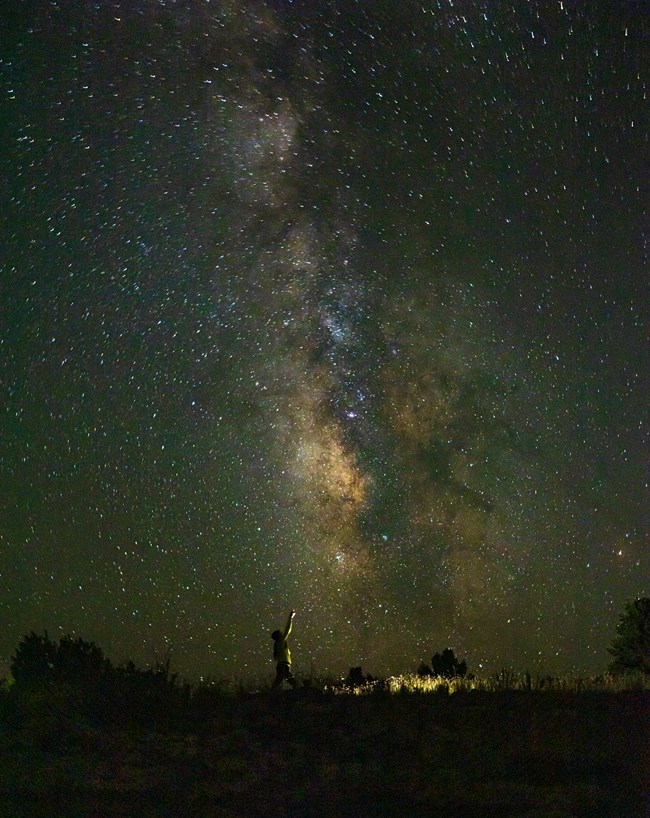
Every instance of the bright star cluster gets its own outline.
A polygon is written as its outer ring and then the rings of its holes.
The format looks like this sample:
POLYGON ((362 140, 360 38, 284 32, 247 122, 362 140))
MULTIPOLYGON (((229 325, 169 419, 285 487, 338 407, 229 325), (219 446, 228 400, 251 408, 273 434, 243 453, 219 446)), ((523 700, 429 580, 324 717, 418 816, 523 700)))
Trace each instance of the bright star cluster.
POLYGON ((0 294, 0 489, 0 608, 4 622, 0 650, 4 671, 20 637, 31 630, 78 635, 99 644, 113 660, 146 664, 167 653, 182 675, 247 678, 270 671, 270 633, 297 607, 292 649, 297 673, 337 674, 356 664, 373 673, 407 673, 448 645, 474 669, 509 666, 554 671, 603 670, 618 614, 627 598, 649 593, 644 451, 647 401, 647 78, 643 71, 649 19, 639 3, 437 1, 401 3, 171 0, 13 4, 0 53, 1 146, 6 168, 1 205, 0 294))

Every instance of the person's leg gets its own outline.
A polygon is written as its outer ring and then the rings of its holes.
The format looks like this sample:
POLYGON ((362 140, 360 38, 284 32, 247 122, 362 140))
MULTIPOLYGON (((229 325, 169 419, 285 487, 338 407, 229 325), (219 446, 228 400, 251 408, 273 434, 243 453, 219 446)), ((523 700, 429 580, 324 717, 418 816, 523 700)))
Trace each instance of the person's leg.
POLYGON ((285 677, 284 673, 283 668, 284 667, 282 663, 278 663, 276 667, 276 676, 271 689, 274 690, 281 686, 282 682, 285 677))
POLYGON ((297 681, 293 675, 291 669, 290 665, 286 665, 286 679, 294 690, 296 689, 297 685, 297 681))

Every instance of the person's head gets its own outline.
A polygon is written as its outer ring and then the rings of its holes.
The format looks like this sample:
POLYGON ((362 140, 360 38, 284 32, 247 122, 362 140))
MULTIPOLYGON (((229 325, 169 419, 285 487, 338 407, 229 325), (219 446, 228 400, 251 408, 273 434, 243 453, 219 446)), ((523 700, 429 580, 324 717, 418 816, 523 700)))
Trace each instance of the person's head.
POLYGON ((279 640, 281 638, 282 634, 280 630, 276 630, 271 634, 271 638, 275 641, 279 640))

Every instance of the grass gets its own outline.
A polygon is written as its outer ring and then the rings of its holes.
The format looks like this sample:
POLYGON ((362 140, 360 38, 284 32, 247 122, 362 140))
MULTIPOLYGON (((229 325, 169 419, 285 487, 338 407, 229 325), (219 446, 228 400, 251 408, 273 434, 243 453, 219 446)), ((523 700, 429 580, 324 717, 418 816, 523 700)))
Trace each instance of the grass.
POLYGON ((105 719, 87 709, 72 689, 33 692, 0 690, 0 801, 11 818, 127 817, 250 818, 279 815, 294 818, 462 816, 468 818, 643 818, 648 815, 648 736, 650 701, 647 680, 604 676, 590 679, 544 678, 505 671, 483 679, 400 676, 355 687, 332 683, 283 693, 232 691, 218 685, 200 686, 166 712, 161 703, 154 718, 105 719))
POLYGON ((642 673, 619 675, 606 674, 588 677, 550 676, 533 676, 528 672, 521 675, 507 668, 491 676, 485 677, 466 676, 462 677, 424 676, 409 674, 390 677, 384 680, 374 680, 361 685, 352 685, 337 683, 325 685, 327 690, 338 695, 370 695, 382 693, 394 694, 465 693, 478 691, 487 692, 521 691, 550 692, 605 692, 616 693, 628 691, 650 690, 650 677, 642 673))

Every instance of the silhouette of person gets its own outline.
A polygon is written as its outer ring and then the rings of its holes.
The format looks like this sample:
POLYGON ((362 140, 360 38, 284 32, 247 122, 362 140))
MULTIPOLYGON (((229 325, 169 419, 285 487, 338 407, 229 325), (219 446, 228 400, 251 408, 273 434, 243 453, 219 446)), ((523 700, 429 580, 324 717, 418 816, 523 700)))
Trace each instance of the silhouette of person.
POLYGON ((296 612, 293 608, 289 614, 287 622, 284 631, 276 630, 271 634, 274 644, 273 655, 276 662, 276 676, 272 686, 273 690, 279 688, 285 679, 295 690, 297 683, 291 672, 291 655, 287 641, 292 629, 292 623, 296 612))

